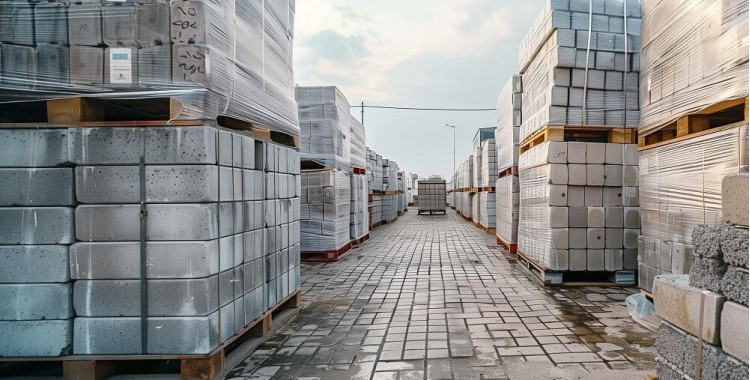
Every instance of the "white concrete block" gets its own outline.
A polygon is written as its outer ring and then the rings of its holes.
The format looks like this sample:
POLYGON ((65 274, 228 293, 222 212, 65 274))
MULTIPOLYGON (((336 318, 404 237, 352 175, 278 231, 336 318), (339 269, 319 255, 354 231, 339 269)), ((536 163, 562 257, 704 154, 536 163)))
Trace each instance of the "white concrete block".
POLYGON ((742 305, 734 302, 725 302, 721 312, 721 328, 720 333, 722 348, 725 352, 747 364, 748 362, 749 350, 748 337, 750 333, 748 328, 749 324, 749 318, 748 307, 742 305))
POLYGON ((588 186, 603 186, 605 182, 604 164, 586 164, 587 170, 586 178, 588 186))
POLYGON ((639 186, 639 167, 630 165, 623 167, 623 186, 632 186, 636 187, 639 186))
POLYGON ((551 184, 556 185, 568 185, 568 168, 567 164, 548 164, 548 171, 551 184))
POLYGON ((605 210, 606 215, 605 228, 622 228, 623 224, 624 212, 622 207, 607 207, 605 210))
POLYGON ((557 163, 562 164, 567 163, 567 149, 568 151, 567 143, 563 142, 558 142, 550 141, 548 146, 546 150, 547 154, 547 163, 557 163))
POLYGON ((605 150, 606 144, 602 143, 587 143, 586 160, 586 164, 604 164, 606 155, 605 150))
POLYGON ((567 159, 568 163, 586 164, 586 153, 587 147, 585 142, 567 142, 568 155, 567 159))
POLYGON ((585 206, 585 187, 581 186, 568 186, 568 206, 585 206))
POLYGON ((605 266, 604 270, 609 271, 615 271, 623 269, 623 249, 605 249, 604 254, 605 266))
POLYGON ((558 249, 551 249, 547 257, 546 265, 547 269, 554 270, 568 270, 568 250, 558 249))
POLYGON ((590 207, 602 207, 603 203, 602 201, 603 191, 602 187, 592 186, 585 186, 585 206, 590 207))
POLYGON ((568 246, 571 250, 576 249, 583 249, 587 248, 587 228, 568 228, 569 235, 568 240, 568 246))
POLYGON ((726 299, 722 295, 690 286, 688 275, 657 275, 654 280, 653 289, 654 305, 658 316, 687 332, 695 336, 701 335, 704 341, 715 345, 719 344, 721 311, 726 299), (699 325, 701 305, 701 298, 703 298, 703 331, 699 335, 699 325))
POLYGON ((739 173, 725 176, 722 180, 722 216, 724 221, 728 223, 743 225, 748 226, 748 189, 749 177, 748 173, 739 173))
POLYGON ((568 218, 569 212, 568 214, 569 207, 550 207, 550 218, 549 223, 551 228, 567 228, 569 223, 568 218))
POLYGON ((587 249, 571 249, 568 251, 569 265, 569 271, 585 271, 587 267, 587 249))
POLYGON ((605 232, 605 248, 612 249, 621 249, 623 246, 623 234, 621 228, 607 228, 605 232))
POLYGON ((604 165, 604 174, 605 178, 604 182, 604 186, 618 187, 622 186, 622 181, 623 167, 619 165, 604 165))
POLYGON ((556 249, 568 249, 568 228, 551 228, 551 248, 556 249))
POLYGON ((618 187, 603 187, 603 206, 605 207, 622 206, 623 199, 622 194, 622 188, 618 187))
POLYGON ((568 185, 550 185, 549 190, 549 202, 550 206, 567 206, 567 191, 568 185))
POLYGON ((602 249, 587 249, 587 271, 602 271, 605 269, 605 265, 604 250, 602 249))
MULTIPOLYGON (((638 236, 640 233, 640 229, 623 229, 623 247, 626 249, 638 249, 638 236)), ((663 267, 668 267, 667 265, 663 267)))
POLYGON ((587 228, 587 248, 592 249, 605 249, 605 228, 587 228))
POLYGON ((616 165, 622 165, 623 161, 623 144, 613 143, 607 143, 605 147, 605 164, 616 165))
POLYGON ((637 144, 623 144, 624 157, 623 164, 626 165, 639 165, 639 153, 637 144))
POLYGON ((583 186, 587 184, 586 179, 587 165, 583 164, 568 164, 568 184, 570 185, 583 186))
POLYGON ((639 187, 622 187, 622 206, 639 206, 639 187))
POLYGON ((641 229, 641 216, 640 207, 624 207, 624 228, 641 229))
POLYGON ((605 209, 602 207, 587 207, 587 227, 598 228, 605 227, 605 209))

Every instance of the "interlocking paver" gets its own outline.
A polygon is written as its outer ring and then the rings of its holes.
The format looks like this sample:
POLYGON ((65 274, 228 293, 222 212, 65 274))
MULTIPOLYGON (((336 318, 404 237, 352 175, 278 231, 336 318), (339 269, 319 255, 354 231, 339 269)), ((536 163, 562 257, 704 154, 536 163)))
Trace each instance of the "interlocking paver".
POLYGON ((418 216, 411 210, 395 223, 386 225, 372 232, 368 242, 344 255, 337 263, 302 265, 303 309, 225 378, 268 379, 437 379, 573 378, 582 374, 614 373, 623 378, 643 378, 645 373, 655 373, 654 334, 633 322, 628 314, 623 301, 634 289, 608 288, 544 288, 533 281, 523 268, 507 260, 493 238, 451 212, 444 216, 418 216))

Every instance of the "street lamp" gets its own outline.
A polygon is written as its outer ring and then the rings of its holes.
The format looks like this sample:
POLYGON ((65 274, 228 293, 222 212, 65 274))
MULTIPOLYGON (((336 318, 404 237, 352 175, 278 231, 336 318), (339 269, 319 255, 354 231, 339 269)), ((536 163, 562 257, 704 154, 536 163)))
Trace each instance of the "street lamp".
MULTIPOLYGON (((456 126, 452 125, 446 123, 445 126, 453 129, 453 171, 454 169, 453 175, 455 175, 456 171, 456 126)), ((453 185, 455 189, 456 184, 454 183, 453 185)))

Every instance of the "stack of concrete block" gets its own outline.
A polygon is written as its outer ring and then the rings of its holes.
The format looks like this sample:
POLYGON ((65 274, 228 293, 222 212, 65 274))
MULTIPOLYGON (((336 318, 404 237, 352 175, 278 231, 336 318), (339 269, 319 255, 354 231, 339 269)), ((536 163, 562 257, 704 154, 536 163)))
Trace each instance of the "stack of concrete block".
POLYGON ((328 250, 338 250, 350 242, 351 174, 343 171, 331 169, 307 171, 302 173, 301 216, 300 226, 301 240, 301 250, 305 252, 320 252, 328 250))
POLYGON ((521 75, 513 75, 506 83, 500 93, 497 103, 497 127, 495 132, 497 153, 497 168, 500 175, 495 184, 496 198, 496 236, 509 246, 517 243, 518 233, 518 221, 519 193, 517 169, 519 152, 521 116, 522 80, 521 75))
POLYGON ((496 228, 496 193, 492 192, 477 192, 478 216, 478 223, 483 227, 490 229, 496 228))
POLYGON ((367 186, 368 182, 365 174, 357 174, 351 173, 350 202, 351 202, 350 219, 350 239, 355 240, 361 238, 369 232, 368 217, 368 190, 367 186))
POLYGON ((350 131, 349 136, 351 137, 350 146, 350 163, 352 168, 366 169, 367 165, 367 153, 365 128, 360 122, 350 114, 350 131))
POLYGON ((641 30, 641 8, 638 0, 588 1, 547 0, 543 10, 521 43, 519 55, 519 71, 523 76, 521 141, 548 125, 637 126, 639 117, 638 83, 640 34, 641 30))
MULTIPOLYGON (((476 187, 480 188, 476 195, 476 213, 473 214, 480 225, 486 228, 496 228, 496 197, 494 191, 488 191, 482 188, 494 187, 497 176, 497 152, 494 138, 488 138, 480 143, 479 153, 481 156, 481 166, 478 170, 478 176, 475 175, 477 182, 476 187)), ((492 130, 492 136, 494 136, 494 127, 492 130)))
POLYGON ((418 212, 429 211, 444 211, 446 206, 446 184, 445 180, 431 179, 426 180, 424 179, 418 181, 419 195, 417 199, 418 212))
POLYGON ((692 234, 695 226, 703 224, 718 224, 722 222, 722 179, 727 175, 747 171, 748 152, 747 147, 748 126, 744 125, 640 151, 640 187, 630 190, 640 194, 642 214, 642 234, 639 238, 639 287, 651 292, 654 276, 661 274, 687 274, 692 265, 694 248, 692 234), (700 165, 690 165, 685 162, 700 162, 700 165))
POLYGON ((193 120, 202 118, 213 119, 220 115, 256 122, 272 129, 296 136, 299 132, 294 94, 292 55, 295 5, 293 0, 279 0, 262 3, 240 0, 216 2, 155 0, 139 2, 125 2, 13 1, 0 3, 0 19, 5 27, 0 34, 2 63, 0 67, 1 87, 8 90, 42 89, 39 99, 53 98, 50 94, 60 93, 93 96, 104 92, 109 97, 133 97, 133 91, 140 97, 174 97, 182 103, 180 118, 193 120))
POLYGON ((390 221, 394 220, 398 217, 399 209, 399 182, 398 173, 399 169, 398 165, 395 161, 387 159, 382 159, 383 181, 383 187, 384 193, 381 198, 381 216, 384 221, 390 221))
POLYGON ((0 357, 29 356, 54 356, 70 354, 73 340, 73 327, 72 286, 69 275, 68 246, 74 242, 74 172, 68 161, 68 131, 56 129, 0 130, 0 357))
POLYGON ((354 139, 352 133, 353 132, 362 134, 355 140, 364 139, 364 127, 351 117, 349 102, 342 92, 334 86, 318 87, 297 87, 294 91, 299 110, 299 118, 301 134, 301 159, 312 161, 321 167, 340 170, 348 172, 352 165, 352 150, 359 155, 354 161, 363 168, 365 164, 359 150, 359 143, 352 147, 354 139))
POLYGON ((404 177, 406 173, 402 172, 398 172, 398 175, 397 179, 398 183, 397 206, 397 213, 399 214, 405 211, 406 207, 405 208, 406 202, 406 182, 404 177))
POLYGON ((291 149, 257 141, 246 135, 207 127, 111 128, 71 129, 71 161, 76 164, 76 237, 80 241, 70 248, 71 278, 75 280, 73 302, 76 312, 73 352, 77 354, 142 354, 141 315, 143 306, 147 312, 147 330, 146 354, 206 354, 299 287, 298 184, 298 153, 291 149), (147 273, 140 273, 140 240, 145 241, 147 273), (146 222, 144 230, 139 217, 141 201, 145 202, 146 222), (139 296, 144 277, 149 298, 142 301, 139 296), (190 342, 180 338, 185 335, 195 336, 190 342), (138 166, 142 151, 145 166, 138 166))
POLYGON ((469 191, 473 186, 473 179, 474 167, 473 163, 474 159, 473 154, 459 164, 454 175, 454 182, 455 187, 453 192, 454 196, 455 208, 459 214, 466 218, 472 218, 473 208, 474 208, 472 204, 474 194, 469 191))
POLYGON ((368 148, 367 149, 367 165, 366 172, 368 180, 368 188, 370 193, 383 192, 383 168, 382 157, 374 151, 368 148))
POLYGON ((636 190, 638 185, 638 153, 636 144, 568 142, 545 142, 530 149, 519 156, 520 199, 519 234, 518 250, 541 266, 551 271, 580 271, 599 272, 634 271, 637 266, 637 245, 640 228, 640 212, 636 190))

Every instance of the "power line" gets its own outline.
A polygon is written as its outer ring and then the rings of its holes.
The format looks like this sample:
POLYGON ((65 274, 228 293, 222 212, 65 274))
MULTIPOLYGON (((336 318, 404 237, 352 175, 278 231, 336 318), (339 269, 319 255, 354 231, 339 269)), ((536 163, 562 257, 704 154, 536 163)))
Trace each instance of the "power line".
POLYGON ((496 108, 430 108, 408 107, 386 106, 364 105, 352 105, 351 108, 366 108, 387 109, 402 110, 425 111, 446 111, 469 112, 496 111, 496 108))

